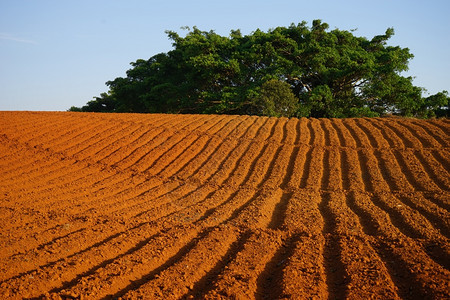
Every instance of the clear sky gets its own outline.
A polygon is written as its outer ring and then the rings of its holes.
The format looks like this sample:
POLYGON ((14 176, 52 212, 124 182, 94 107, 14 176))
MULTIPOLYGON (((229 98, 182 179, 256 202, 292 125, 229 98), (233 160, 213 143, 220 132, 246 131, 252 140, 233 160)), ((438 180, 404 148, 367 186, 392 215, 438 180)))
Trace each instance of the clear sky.
POLYGON ((307 21, 310 26, 313 19, 320 19, 329 24, 331 29, 337 28, 344 30, 359 29, 353 34, 369 38, 384 33, 389 26, 395 28, 395 35, 388 44, 408 48, 415 56, 410 63, 410 70, 404 75, 415 76, 415 85, 424 87, 432 94, 444 90, 450 91, 450 0, 380 0, 376 1, 330 0, 276 0, 272 1, 258 0, 229 0, 225 1, 201 0, 182 1, 136 0, 0 0, 0 110, 21 110, 64 111, 73 106, 81 106, 107 90, 106 81, 126 76, 125 71, 132 67, 128 64, 141 58, 145 60, 158 53, 171 51, 172 47, 164 30, 174 30, 183 35, 182 26, 196 26, 202 30, 214 30, 219 34, 228 36, 231 29, 241 29, 242 34, 248 34, 258 28, 265 31, 271 28, 307 21))

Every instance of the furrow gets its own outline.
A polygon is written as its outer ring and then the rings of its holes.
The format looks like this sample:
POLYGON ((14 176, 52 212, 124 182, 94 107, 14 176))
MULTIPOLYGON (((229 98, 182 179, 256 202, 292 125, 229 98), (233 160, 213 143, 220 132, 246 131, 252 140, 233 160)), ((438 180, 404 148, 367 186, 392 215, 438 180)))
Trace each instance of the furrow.
POLYGON ((305 122, 307 126, 308 130, 308 137, 309 135, 308 145, 314 145, 316 142, 316 134, 314 129, 313 128, 312 123, 312 119, 307 119, 305 122))
POLYGON ((154 151, 149 152, 145 159, 141 160, 131 167, 131 169, 141 174, 145 174, 149 176, 153 176, 159 173, 164 167, 173 163, 183 152, 188 150, 190 146, 198 142, 201 136, 199 136, 188 134, 183 137, 178 141, 174 144, 167 148, 158 149, 154 151))
POLYGON ((363 174, 367 174, 364 176, 368 176, 370 174, 365 173, 365 166, 364 162, 360 160, 359 152, 355 149, 351 148, 348 148, 343 150, 345 153, 346 163, 345 168, 345 172, 346 173, 342 172, 342 177, 347 179, 343 180, 348 182, 349 190, 364 191, 371 186, 366 187, 366 183, 364 181, 363 174))
POLYGON ((416 130, 420 129, 424 131, 423 136, 427 136, 427 137, 432 140, 430 142, 434 145, 439 145, 442 147, 450 147, 450 141, 448 137, 443 136, 442 131, 438 129, 429 123, 431 122, 415 121, 414 120, 410 122, 411 126, 416 130))
MULTIPOLYGON (((288 128, 287 130, 288 123, 288 119, 284 118, 279 118, 277 121, 277 123, 283 126, 282 129, 282 133, 280 132, 279 134, 283 136, 282 137, 280 142, 281 144, 285 144, 287 143, 288 135, 288 128)), ((279 135, 277 134, 276 134, 274 135, 277 136, 279 135)))
POLYGON ((326 141, 325 140, 325 133, 321 125, 321 123, 319 119, 311 118, 310 120, 309 118, 309 123, 312 137, 311 138, 311 145, 316 146, 324 146, 326 141))
MULTIPOLYGON (((341 153, 340 149, 336 148, 332 148, 327 150, 329 154, 328 161, 328 180, 327 189, 331 191, 342 191, 344 188, 344 180, 342 176, 342 172, 341 167, 342 166, 341 159, 341 153)), ((326 173, 325 171, 322 179, 326 178, 326 173)))
POLYGON ((69 299, 153 298, 158 299, 204 299, 231 298, 276 299, 338 298, 449 299, 448 282, 450 275, 450 235, 449 122, 442 120, 409 120, 396 118, 352 119, 294 119, 249 116, 0 112, 0 298, 69 299))
POLYGON ((346 191, 350 190, 351 186, 350 181, 350 175, 351 173, 350 168, 350 164, 347 152, 343 150, 339 150, 339 159, 340 163, 339 168, 341 173, 340 176, 341 182, 341 186, 344 191, 346 191))
POLYGON ((448 295, 448 291, 444 282, 446 282, 450 273, 432 260, 430 258, 414 240, 405 236, 395 227, 391 223, 392 219, 388 217, 387 213, 382 210, 373 204, 368 195, 359 193, 355 193, 355 198, 348 203, 353 212, 357 215, 365 233, 368 237, 370 243, 384 263, 398 291, 398 295, 402 298, 420 299, 431 298, 446 298, 448 295), (422 269, 424 265, 428 266, 426 270, 422 269))
POLYGON ((292 147, 289 147, 290 152, 291 154, 287 165, 285 174, 284 174, 282 182, 280 186, 282 189, 286 189, 290 187, 296 185, 291 183, 294 179, 297 176, 293 175, 296 173, 296 162, 299 156, 300 150, 300 146, 296 146, 292 147))
MULTIPOLYGON (((170 223, 175 224, 179 223, 182 215, 176 214, 178 215, 168 216, 171 218, 166 218, 166 222, 151 223, 153 222, 151 221, 139 224, 130 230, 115 234, 104 241, 90 247, 76 254, 69 256, 70 258, 75 257, 79 262, 79 257, 94 257, 92 252, 97 253, 94 256, 100 257, 109 256, 115 252, 105 252, 105 250, 110 248, 113 241, 113 245, 120 245, 117 250, 120 252, 125 247, 134 241, 130 237, 137 237, 140 239, 144 236, 148 236, 152 234, 156 234, 157 230, 163 225, 168 227, 170 223), (161 225, 154 226, 158 224, 161 225)), ((55 269, 55 264, 58 265, 67 261, 67 259, 65 259, 48 265, 49 266, 41 266, 39 270, 26 273, 30 274, 43 271, 47 268, 55 269)), ((113 262, 114 260, 110 259, 87 272, 90 274, 94 270, 96 271, 105 266, 113 262)), ((85 261, 81 259, 82 264, 78 263, 77 267, 82 269, 86 267, 86 263, 92 264, 91 260, 85 261)), ((135 255, 136 247, 126 252, 125 255, 135 255)), ((173 231, 176 233, 179 230, 175 228, 173 231)), ((124 255, 120 253, 119 258, 122 258, 124 255)), ((190 209, 195 212, 195 207, 190 209)), ((189 220, 185 219, 183 220, 190 222, 189 220)), ((84 277, 83 276, 78 276, 78 278, 84 277)), ((215 203, 214 199, 210 199, 215 203)), ((22 276, 17 277, 22 279, 22 276)), ((15 278, 11 279, 15 281, 15 278)))
POLYGON ((333 232, 339 239, 338 247, 341 249, 340 254, 340 260, 343 267, 343 278, 345 283, 346 297, 355 299, 384 298, 394 299, 398 298, 394 284, 383 262, 378 256, 364 232, 361 224, 358 218, 350 208, 351 205, 354 200, 354 191, 346 194, 339 192, 334 192, 329 195, 328 209, 330 214, 334 220, 333 232))
MULTIPOLYGON (((108 156, 115 151, 119 151, 123 145, 129 144, 129 138, 137 133, 141 133, 144 128, 141 126, 136 126, 136 124, 131 123, 129 126, 125 127, 114 134, 109 136, 104 139, 104 143, 100 141, 98 146, 92 148, 94 149, 87 149, 83 151, 84 157, 82 160, 89 160, 96 163, 100 161, 104 158, 108 156)), ((77 159, 81 159, 79 157, 82 153, 79 153, 77 159)))
POLYGON ((365 191, 370 191, 368 192, 374 191, 374 182, 372 181, 373 177, 373 170, 369 165, 369 159, 368 159, 366 151, 361 150, 357 152, 358 160, 359 164, 360 174, 365 191))
POLYGON ((305 190, 299 190, 293 193, 292 197, 287 206, 286 215, 284 225, 286 230, 293 233, 293 247, 292 252, 284 263, 282 284, 283 294, 286 298, 301 299, 305 299, 309 297, 313 297, 324 299, 328 296, 325 271, 323 267, 323 249, 325 242, 322 232, 324 223, 318 204, 320 200, 320 196, 319 192, 312 192, 305 190))
POLYGON ((344 146, 343 143, 343 137, 338 129, 336 129, 335 119, 322 119, 323 124, 328 132, 330 146, 336 147, 337 146, 344 146))
POLYGON ((324 146, 330 146, 331 144, 331 134, 329 128, 324 124, 330 122, 327 120, 328 121, 324 121, 327 119, 319 119, 320 127, 323 133, 324 137, 324 146))
POLYGON ((63 153, 67 156, 76 158, 77 159, 83 159, 83 153, 88 151, 97 144, 97 145, 103 141, 101 140, 107 140, 106 138, 114 134, 119 132, 123 128, 114 124, 108 124, 108 126, 102 126, 100 130, 93 131, 89 131, 87 134, 83 134, 82 139, 76 141, 74 140, 71 141, 72 143, 68 145, 65 142, 65 146, 63 150, 59 150, 58 152, 63 153))
POLYGON ((216 133, 224 127, 228 122, 222 125, 222 127, 217 127, 216 125, 221 123, 224 118, 222 117, 211 123, 207 122, 198 129, 199 133, 197 136, 195 133, 188 134, 185 139, 181 142, 175 145, 152 163, 148 168, 141 172, 148 173, 153 175, 157 175, 163 170, 169 166, 176 166, 180 165, 180 158, 183 158, 184 153, 189 153, 193 149, 201 149, 202 145, 196 144, 200 141, 205 145, 208 138, 203 132, 207 132, 212 135, 216 133), (171 158, 175 156, 174 160, 171 158), (218 128, 211 129, 215 127, 218 128), (205 126, 205 128, 201 127, 205 126))
POLYGON ((426 189, 416 178, 415 174, 409 169, 409 164, 401 154, 399 150, 395 150, 391 152, 393 152, 396 164, 398 165, 406 179, 413 188, 417 191, 425 191, 426 189))
POLYGON ((328 299, 344 299, 348 291, 348 281, 349 274, 346 273, 344 265, 342 261, 342 238, 336 231, 336 217, 332 212, 329 202, 333 201, 331 194, 325 193, 321 195, 321 200, 318 206, 323 222, 322 235, 324 239, 324 244, 322 254, 322 263, 324 268, 328 295, 328 299))
POLYGON ((446 149, 441 149, 437 150, 431 150, 431 153, 435 160, 440 163, 443 168, 448 171, 449 169, 450 171, 450 151, 449 151, 446 149))
POLYGON ((346 141, 348 140, 344 137, 343 129, 341 126, 341 122, 343 121, 336 119, 332 119, 330 122, 338 139, 338 141, 337 145, 338 145, 341 147, 346 147, 348 146, 346 141))
POLYGON ((370 124, 380 132, 384 139, 388 143, 390 148, 393 149, 401 148, 405 148, 405 147, 404 143, 400 140, 395 138, 396 136, 394 133, 381 122, 380 121, 381 124, 377 123, 379 122, 373 118, 370 120, 370 124))
POLYGON ((346 125, 346 121, 341 119, 335 119, 333 123, 336 127, 337 132, 340 137, 340 141, 342 146, 352 148, 357 148, 358 146, 357 142, 353 137, 352 133, 351 133, 346 125))
POLYGON ((117 163, 125 159, 129 156, 148 143, 152 143, 153 140, 157 138, 166 131, 162 128, 151 128, 143 127, 144 130, 143 133, 133 137, 129 137, 130 139, 128 143, 124 145, 120 148, 115 151, 113 151, 101 159, 98 163, 109 165, 115 167, 117 163))
POLYGON ((376 145, 378 149, 383 149, 388 148, 395 147, 395 145, 391 140, 387 140, 382 129, 379 128, 381 127, 376 127, 372 119, 370 118, 362 118, 357 120, 359 125, 366 133, 371 139, 371 144, 376 145))
POLYGON ((19 140, 24 143, 34 144, 46 139, 53 134, 60 131, 59 129, 68 123, 66 118, 56 118, 52 117, 50 122, 48 119, 47 122, 37 121, 33 122, 32 126, 23 128, 21 125, 17 126, 15 130, 7 132, 19 140))
MULTIPOLYGON (((205 299, 207 294, 213 291, 214 287, 213 283, 217 280, 222 271, 226 268, 227 264, 235 259, 238 254, 244 249, 244 246, 248 241, 252 233, 250 230, 243 232, 239 232, 237 240, 231 244, 226 253, 215 264, 211 269, 193 284, 189 286, 189 292, 180 298, 189 299, 193 298, 196 299, 205 299)), ((220 237, 219 241, 223 239, 220 237)))
POLYGON ((417 230, 420 231, 423 238, 429 238, 439 240, 442 236, 450 240, 450 217, 447 211, 425 198, 422 193, 409 193, 404 191, 395 193, 395 198, 403 203, 396 204, 397 209, 404 210, 403 205, 406 205, 412 209, 410 213, 411 217, 409 222, 418 228, 417 230), (414 210, 422 215, 418 217, 414 210), (431 224, 435 229, 430 229, 431 224), (426 221, 422 218, 426 218, 426 221))
MULTIPOLYGON (((164 141, 154 147, 145 149, 143 155, 136 160, 134 160, 127 164, 121 165, 122 169, 129 169, 139 173, 145 173, 151 166, 159 161, 162 157, 166 155, 170 155, 171 151, 176 148, 179 144, 183 145, 183 143, 188 144, 194 142, 197 136, 193 134, 190 134, 186 131, 179 131, 166 137, 164 141)), ((197 122, 196 128, 200 126, 204 123, 197 122)), ((184 145, 180 147, 184 150, 184 145)))
POLYGON ((379 161, 374 153, 373 149, 365 149, 360 151, 361 159, 360 161, 364 161, 365 168, 364 169, 364 173, 368 173, 369 176, 367 178, 369 184, 369 181, 373 192, 374 191, 390 191, 392 187, 392 183, 389 177, 384 173, 386 170, 384 167, 383 161, 379 161))
MULTIPOLYGON (((148 142, 144 143, 139 143, 131 152, 127 153, 127 157, 122 157, 120 160, 115 162, 114 165, 122 169, 127 169, 140 163, 154 151, 157 149, 161 150, 162 147, 167 147, 170 143, 174 143, 182 137, 187 136, 180 131, 175 131, 160 129, 158 134, 153 136, 148 142)), ((180 130, 188 126, 197 121, 196 119, 188 121, 180 130)))
POLYGON ((274 256, 279 248, 281 243, 281 239, 280 235, 272 232, 258 231, 254 231, 243 246, 243 249, 238 253, 233 258, 226 266, 223 270, 211 284, 212 286, 210 290, 204 297, 204 299, 215 299, 219 297, 233 299, 245 298, 250 299, 262 299, 261 290, 261 285, 266 285, 267 282, 261 283, 261 279, 258 280, 259 275, 265 270, 266 266, 274 256))
POLYGON ((365 146, 362 141, 360 136, 359 136, 355 130, 351 125, 351 123, 350 119, 346 119, 342 121, 343 126, 345 127, 353 140, 357 148, 360 148, 365 146))
MULTIPOLYGON (((191 164, 189 169, 185 166, 177 172, 176 176, 181 179, 194 178, 200 181, 204 181, 218 170, 222 169, 225 163, 233 157, 232 153, 236 153, 236 149, 240 146, 235 140, 229 138, 233 132, 236 132, 236 139, 252 131, 256 127, 261 128, 262 124, 256 121, 256 119, 251 120, 247 119, 234 128, 232 132, 230 132, 224 136, 224 141, 220 143, 217 139, 212 138, 214 148, 209 151, 205 151, 200 153, 191 164), (238 128, 246 126, 246 130, 241 130, 238 128)), ((245 142, 240 144, 249 144, 245 142)))
POLYGON ((398 139, 402 141, 406 148, 422 148, 423 145, 408 131, 402 130, 403 129, 398 127, 396 122, 392 120, 386 120, 382 123, 385 128, 389 128, 391 133, 393 133, 398 139))
POLYGON ((450 137, 450 128, 449 124, 439 120, 431 120, 426 124, 430 124, 435 128, 436 128, 439 133, 440 136, 445 137, 445 139, 447 142, 450 137))
POLYGON ((297 234, 293 234, 282 238, 281 244, 271 258, 266 264, 264 268, 257 278, 257 286, 255 294, 255 299, 280 299, 289 296, 285 291, 285 287, 283 275, 290 258, 294 255, 296 249, 296 245, 300 240, 301 236, 297 234))
POLYGON ((300 145, 302 144, 311 145, 312 133, 310 126, 310 122, 309 119, 304 118, 300 118, 298 122, 297 131, 297 139, 296 144, 300 145))
POLYGON ((435 140, 432 136, 421 127, 417 126, 413 123, 409 121, 405 120, 401 120, 396 122, 397 126, 400 128, 405 128, 408 132, 410 134, 418 141, 422 144, 424 148, 436 148, 441 147, 441 144, 435 140))
MULTIPOLYGON (((324 170, 324 162, 325 164, 324 157, 325 149, 318 147, 313 147, 310 154, 311 156, 309 166, 307 173, 307 177, 304 183, 304 188, 315 190, 319 190, 321 187, 323 174, 329 172, 326 170, 324 170)), ((303 182, 303 177, 302 180, 303 182)))
POLYGON ((443 191, 450 191, 450 169, 445 167, 434 160, 434 158, 429 152, 425 151, 414 151, 413 153, 418 162, 419 162, 425 171, 427 176, 443 191))
POLYGON ((331 183, 330 178, 331 180, 331 170, 330 155, 330 151, 327 149, 323 149, 322 164, 322 173, 320 183, 320 189, 323 190, 328 190, 330 187, 331 183))
POLYGON ((311 169, 312 154, 314 149, 313 147, 310 147, 306 153, 303 161, 302 168, 302 174, 300 178, 298 178, 299 180, 299 187, 302 188, 307 188, 307 183, 311 169))
POLYGON ((289 118, 285 125, 286 127, 286 137, 284 141, 284 144, 291 145, 298 145, 299 143, 300 138, 299 134, 299 120, 294 118, 289 118))
POLYGON ((387 150, 388 151, 375 150, 373 153, 378 163, 378 167, 382 176, 384 181, 388 184, 390 191, 404 190, 408 190, 413 188, 404 177, 400 169, 399 170, 397 165, 393 163, 392 159, 394 159, 391 151, 387 150))
POLYGON ((411 177, 414 177, 414 181, 418 183, 424 190, 431 191, 438 191, 442 188, 448 191, 448 187, 446 187, 446 184, 442 178, 435 175, 433 171, 426 161, 421 159, 420 152, 418 155, 414 155, 420 150, 407 149, 403 151, 397 151, 396 156, 399 162, 403 161, 407 167, 402 169, 405 173, 409 173, 411 177))
POLYGON ((354 137, 352 138, 358 137, 356 138, 360 141, 363 148, 375 148, 379 147, 377 142, 374 138, 371 132, 368 132, 366 127, 362 126, 361 127, 361 123, 358 118, 353 118, 351 119, 346 119, 347 122, 349 127, 353 132, 352 136, 354 137))
POLYGON ((363 119, 354 119, 354 123, 357 128, 358 126, 360 132, 365 135, 367 140, 369 141, 371 148, 375 148, 375 149, 380 147, 378 140, 375 136, 373 131, 374 130, 365 125, 365 123, 361 120, 363 119))
POLYGON ((186 253, 182 253, 162 266, 138 279, 131 282, 128 286, 111 296, 113 298, 133 299, 149 297, 155 299, 181 298, 188 294, 199 296, 203 290, 198 287, 207 288, 206 284, 207 276, 215 272, 224 265, 224 259, 228 258, 232 256, 238 242, 239 233, 233 228, 226 226, 220 226, 208 230, 192 243, 195 245, 186 253))
MULTIPOLYGON (((218 212, 219 214, 222 213, 223 214, 224 212, 223 208, 221 212, 220 211, 218 212)), ((225 207, 225 211, 228 211, 229 209, 230 208, 226 209, 225 207)), ((217 211, 216 209, 215 211, 217 211)), ((215 215, 217 215, 216 213, 215 215)))

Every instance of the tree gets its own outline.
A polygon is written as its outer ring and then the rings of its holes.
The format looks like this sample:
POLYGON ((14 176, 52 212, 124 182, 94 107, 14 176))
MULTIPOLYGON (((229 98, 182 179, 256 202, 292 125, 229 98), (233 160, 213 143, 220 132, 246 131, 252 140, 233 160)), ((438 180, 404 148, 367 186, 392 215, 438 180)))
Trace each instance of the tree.
POLYGON ((449 100, 445 91, 426 98, 422 97, 423 89, 412 85, 412 77, 402 77, 401 72, 408 70, 408 63, 413 57, 408 48, 388 46, 387 41, 394 35, 394 29, 388 28, 384 34, 369 39, 355 36, 352 32, 336 29, 330 31, 328 24, 316 19, 309 28, 305 22, 287 27, 278 27, 267 32, 257 30, 248 35, 242 35, 239 30, 233 30, 228 37, 221 36, 212 31, 202 31, 195 27, 183 37, 172 31, 167 31, 168 36, 173 42, 173 50, 155 55, 148 60, 138 59, 127 72, 125 77, 119 77, 106 83, 110 89, 108 93, 88 103, 87 109, 111 109, 118 112, 208 113, 247 114, 262 114, 286 116, 343 117, 375 116, 390 113, 408 116, 429 117, 443 111, 449 100))
POLYGON ((297 112, 298 108, 298 100, 292 92, 291 88, 289 84, 280 80, 272 79, 262 84, 259 95, 255 100, 255 108, 256 114, 268 116, 281 117, 288 117, 293 115, 297 112))

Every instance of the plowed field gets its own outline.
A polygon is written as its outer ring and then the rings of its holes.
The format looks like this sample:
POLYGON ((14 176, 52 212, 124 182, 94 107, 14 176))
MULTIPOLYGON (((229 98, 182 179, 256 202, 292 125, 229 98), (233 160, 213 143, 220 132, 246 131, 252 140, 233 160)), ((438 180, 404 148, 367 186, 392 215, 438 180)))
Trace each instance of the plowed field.
POLYGON ((187 299, 278 299, 282 298, 305 299, 449 299, 450 287, 450 121, 383 118, 365 119, 292 119, 243 116, 135 114, 97 114, 58 112, 0 112, 0 298, 106 299, 110 298, 187 299))

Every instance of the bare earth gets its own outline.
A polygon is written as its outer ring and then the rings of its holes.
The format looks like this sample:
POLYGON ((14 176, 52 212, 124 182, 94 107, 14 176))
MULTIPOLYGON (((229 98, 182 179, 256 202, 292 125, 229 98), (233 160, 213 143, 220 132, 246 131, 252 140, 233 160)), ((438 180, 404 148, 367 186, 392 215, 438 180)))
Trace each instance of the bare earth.
POLYGON ((85 299, 180 299, 286 299, 450 299, 450 120, 383 119, 294 119, 241 116, 185 115, 94 114, 61 112, 0 112, 0 299, 42 298, 85 299))

